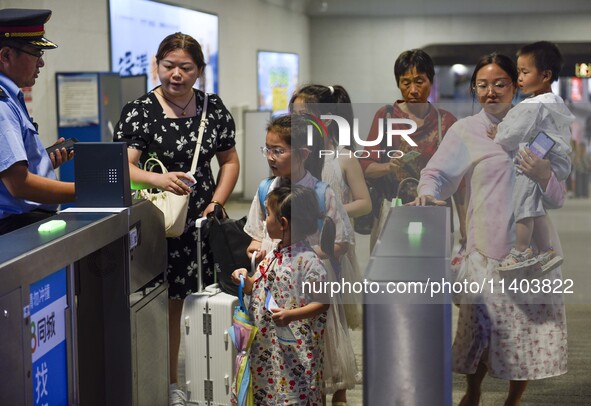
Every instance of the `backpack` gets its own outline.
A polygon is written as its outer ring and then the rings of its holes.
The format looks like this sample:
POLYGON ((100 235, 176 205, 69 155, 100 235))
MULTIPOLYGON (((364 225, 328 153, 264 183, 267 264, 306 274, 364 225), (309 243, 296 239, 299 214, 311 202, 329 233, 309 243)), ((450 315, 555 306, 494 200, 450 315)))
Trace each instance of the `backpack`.
MULTIPOLYGON (((258 197, 260 206, 265 219, 267 217, 267 213, 265 205, 265 200, 269 191, 271 185, 275 178, 276 177, 270 177, 262 180, 259 186, 257 192, 258 197)), ((321 181, 317 181, 314 188, 317 198, 319 205, 321 215, 326 215, 326 198, 325 198, 328 185, 327 183, 321 181)), ((319 219, 319 229, 321 228, 322 220, 319 219)))
MULTIPOLYGON (((354 219, 354 229, 358 234, 367 235, 371 234, 375 219, 379 218, 381 207, 384 199, 391 200, 398 193, 398 180, 391 172, 379 178, 367 178, 365 179, 372 204, 372 211, 366 215, 360 216, 354 219)), ((387 118, 391 118, 393 113, 393 105, 389 104, 385 106, 385 114, 383 124, 383 134, 387 134, 387 118)), ((387 162, 389 159, 386 154, 383 154, 379 163, 387 162)), ((384 137, 380 146, 382 149, 386 149, 386 137, 384 137)))

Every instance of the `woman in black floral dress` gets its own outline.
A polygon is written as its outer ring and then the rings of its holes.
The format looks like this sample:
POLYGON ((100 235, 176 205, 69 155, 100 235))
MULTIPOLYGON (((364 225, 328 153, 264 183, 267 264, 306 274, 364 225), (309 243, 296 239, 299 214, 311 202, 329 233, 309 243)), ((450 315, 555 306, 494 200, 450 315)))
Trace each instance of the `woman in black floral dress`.
MULTIPOLYGON (((188 35, 176 33, 165 38, 160 45, 156 57, 158 74, 161 85, 138 99, 129 103, 124 107, 114 135, 114 141, 127 141, 132 185, 133 189, 154 188, 170 191, 176 194, 191 194, 187 221, 184 232, 180 237, 167 239, 168 247, 169 319, 171 394, 179 398, 185 396, 176 388, 178 353, 180 342, 180 319, 184 297, 197 290, 197 261, 202 261, 204 272, 204 287, 213 281, 213 263, 209 249, 205 243, 202 258, 196 258, 196 239, 195 220, 211 212, 216 205, 224 205, 236 183, 239 171, 239 162, 235 147, 235 125, 232 117, 218 96, 214 94, 208 95, 207 120, 196 172, 192 174, 197 182, 191 189, 181 180, 191 178, 185 173, 190 170, 197 139, 199 123, 203 107, 204 93, 192 87, 205 68, 202 50, 198 42, 188 35), (152 156, 158 158, 168 170, 167 174, 153 173, 142 169, 142 163, 152 156), (220 170, 216 186, 209 161, 215 156, 219 162, 220 170)), ((171 395, 171 404, 185 404, 173 402, 171 395)))

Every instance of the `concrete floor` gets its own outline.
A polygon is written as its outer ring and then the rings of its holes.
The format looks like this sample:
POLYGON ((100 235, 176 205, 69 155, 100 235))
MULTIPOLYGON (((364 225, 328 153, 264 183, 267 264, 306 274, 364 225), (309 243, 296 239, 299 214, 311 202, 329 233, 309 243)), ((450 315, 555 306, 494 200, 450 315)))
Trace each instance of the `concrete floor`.
MULTIPOLYGON (((529 383, 522 405, 550 406, 559 404, 568 405, 591 405, 591 322, 591 273, 591 256, 586 255, 591 247, 591 199, 569 199, 561 210, 552 211, 550 216, 559 233, 564 252, 565 262, 563 266, 563 277, 573 279, 573 294, 566 297, 567 305, 567 317, 569 333, 569 372, 563 376, 529 383)), ((497 379, 486 378, 483 385, 482 406, 502 405, 505 397, 508 383, 497 379)), ((363 270, 369 257, 369 236, 357 235, 357 255, 363 270)), ((362 331, 351 331, 350 335, 359 368, 363 368, 362 331)), ((465 377, 454 374, 453 389, 453 404, 458 404, 465 390, 465 377)), ((363 405, 363 386, 358 384, 356 388, 347 392, 348 406, 363 405)), ((228 205, 228 212, 231 218, 239 218, 248 212, 249 203, 233 202, 228 205)), ((184 369, 183 351, 181 350, 179 377, 184 378, 184 369)), ((454 326, 457 313, 454 307, 454 326)))

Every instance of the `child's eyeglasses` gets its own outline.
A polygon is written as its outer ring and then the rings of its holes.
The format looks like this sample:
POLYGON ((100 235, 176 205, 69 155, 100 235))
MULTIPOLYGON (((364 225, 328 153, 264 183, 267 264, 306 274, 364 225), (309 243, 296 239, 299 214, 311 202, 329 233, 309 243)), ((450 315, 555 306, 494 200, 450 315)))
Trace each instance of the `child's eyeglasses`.
POLYGON ((266 157, 270 157, 277 158, 277 157, 282 155, 287 152, 285 149, 277 147, 273 147, 269 148, 270 147, 262 146, 264 147, 260 147, 261 153, 266 157))

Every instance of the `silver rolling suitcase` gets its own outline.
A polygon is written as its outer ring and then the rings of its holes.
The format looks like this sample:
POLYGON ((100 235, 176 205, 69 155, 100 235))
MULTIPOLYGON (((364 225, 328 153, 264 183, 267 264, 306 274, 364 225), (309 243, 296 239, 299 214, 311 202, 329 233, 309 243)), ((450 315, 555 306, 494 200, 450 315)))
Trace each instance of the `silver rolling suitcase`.
MULTIPOLYGON (((212 406, 231 405, 231 386, 234 378, 233 371, 236 356, 236 352, 227 331, 232 325, 232 318, 234 309, 238 304, 238 298, 223 292, 215 285, 202 288, 202 268, 199 260, 198 272, 199 280, 199 292, 188 296, 184 301, 183 314, 182 318, 185 347, 185 370, 188 405, 212 406)), ((198 259, 201 255, 201 232, 205 219, 197 219, 198 239, 198 259)))

